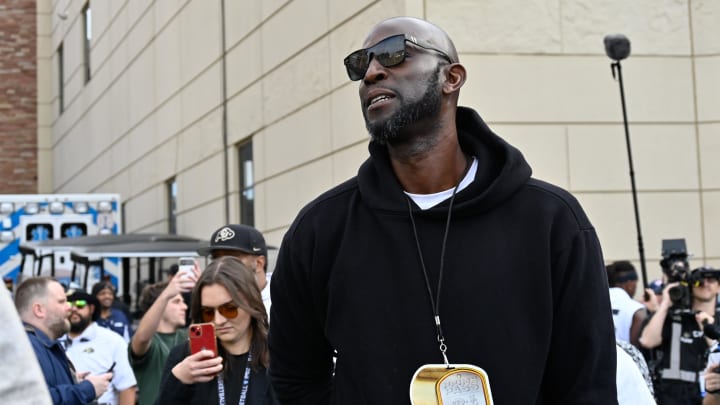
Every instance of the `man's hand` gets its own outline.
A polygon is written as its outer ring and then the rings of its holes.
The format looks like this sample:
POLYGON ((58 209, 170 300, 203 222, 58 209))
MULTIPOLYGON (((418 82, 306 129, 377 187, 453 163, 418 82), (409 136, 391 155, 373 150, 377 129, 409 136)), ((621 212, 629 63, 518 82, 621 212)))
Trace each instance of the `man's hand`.
POLYGON ((674 287, 678 286, 681 284, 678 282, 674 282, 666 285, 662 292, 662 297, 661 301, 659 305, 659 309, 661 306, 663 309, 667 309, 671 307, 672 305, 672 301, 669 294, 669 290, 673 288, 674 287))
POLYGON ((176 273, 169 282, 162 294, 168 300, 181 293, 190 292, 195 285, 199 276, 199 268, 196 264, 192 274, 180 273, 176 273))
POLYGON ((100 397, 108 388, 113 375, 113 373, 107 373, 96 375, 88 375, 86 372, 84 375, 84 379, 90 382, 93 386, 95 390, 96 398, 100 397))
POLYGON ((700 328, 703 329, 706 322, 710 324, 714 324, 714 318, 708 314, 702 311, 700 311, 695 314, 695 318, 700 328))
POLYGON ((652 289, 646 287, 643 297, 642 302, 643 304, 649 312, 656 312, 659 304, 658 299, 656 295, 652 289), (644 296, 646 296, 650 299, 646 300, 644 296))
POLYGON ((713 393, 720 394, 720 373, 713 371, 720 366, 715 363, 710 363, 706 369, 704 378, 705 380, 705 390, 709 393, 713 393))

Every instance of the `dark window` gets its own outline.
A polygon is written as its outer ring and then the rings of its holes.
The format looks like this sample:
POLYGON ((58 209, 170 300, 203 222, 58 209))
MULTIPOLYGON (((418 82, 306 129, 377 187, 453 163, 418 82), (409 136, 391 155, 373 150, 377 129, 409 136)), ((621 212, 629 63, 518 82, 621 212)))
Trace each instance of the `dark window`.
POLYGON ((61 115, 64 111, 64 56, 63 45, 61 42, 57 50, 58 60, 58 94, 59 112, 61 115))
POLYGON ((176 180, 173 178, 167 181, 168 212, 168 232, 171 234, 177 234, 177 185, 176 180))
POLYGON ((254 226, 254 174, 253 163, 252 140, 242 144, 238 147, 239 155, 239 168, 240 190, 240 218, 242 224, 254 226))
POLYGON ((126 228, 126 203, 123 201, 121 204, 121 229, 120 227, 121 232, 128 228, 126 228))
POLYGON ((53 230, 53 225, 49 223, 36 223, 27 225, 26 230, 25 241, 39 241, 50 240, 54 239, 53 230))
POLYGON ((82 11, 83 21, 83 47, 84 69, 84 81, 87 85, 91 77, 90 56, 90 51, 92 35, 92 13, 89 0, 85 5, 82 11))
POLYGON ((87 236, 87 225, 84 223, 66 223, 61 225, 61 238, 70 238, 83 236, 87 236))

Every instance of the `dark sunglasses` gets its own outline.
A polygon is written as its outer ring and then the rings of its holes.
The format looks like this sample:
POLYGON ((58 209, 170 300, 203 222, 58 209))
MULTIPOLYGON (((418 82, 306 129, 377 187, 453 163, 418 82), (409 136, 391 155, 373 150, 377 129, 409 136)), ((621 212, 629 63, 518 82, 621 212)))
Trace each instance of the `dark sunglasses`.
POLYGON ((204 322, 212 322, 215 317, 216 309, 225 319, 235 319, 238 315, 238 306, 234 305, 232 302, 228 302, 217 307, 201 307, 201 315, 204 322))
POLYGON ((86 305, 87 307, 87 301, 85 300, 77 300, 75 301, 69 301, 70 306, 79 309, 83 309, 86 305))
POLYGON ((720 282, 716 276, 712 275, 702 275, 700 279, 695 282, 695 286, 700 286, 705 284, 705 282, 711 281, 720 282))
POLYGON ((384 67, 390 67, 398 65, 404 61, 406 57, 405 43, 408 42, 420 48, 438 53, 442 57, 449 63, 453 63, 450 57, 444 52, 434 48, 421 45, 413 40, 406 38, 404 34, 400 34, 385 38, 369 48, 361 49, 353 52, 344 59, 344 63, 350 80, 355 81, 362 79, 365 75, 373 58, 384 67))

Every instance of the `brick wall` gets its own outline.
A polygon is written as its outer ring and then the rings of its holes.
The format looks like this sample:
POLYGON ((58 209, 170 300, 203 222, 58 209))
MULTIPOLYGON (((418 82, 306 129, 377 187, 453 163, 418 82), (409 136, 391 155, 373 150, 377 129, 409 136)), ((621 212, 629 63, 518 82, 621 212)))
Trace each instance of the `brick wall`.
POLYGON ((0 0, 0 193, 37 193, 37 113, 36 109, 37 91, 36 46, 36 0, 0 0))

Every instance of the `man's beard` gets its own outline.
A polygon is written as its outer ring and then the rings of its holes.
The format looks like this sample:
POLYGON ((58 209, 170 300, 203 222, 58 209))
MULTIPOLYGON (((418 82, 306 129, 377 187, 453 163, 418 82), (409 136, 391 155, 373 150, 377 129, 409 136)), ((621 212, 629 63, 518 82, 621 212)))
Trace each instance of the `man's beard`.
POLYGON ((427 88, 421 99, 413 103, 401 105, 400 110, 384 121, 369 123, 367 116, 367 111, 363 111, 367 129, 370 135, 372 140, 380 144, 391 144, 405 141, 409 135, 402 132, 407 128, 420 120, 438 116, 441 106, 441 94, 438 88, 440 67, 439 65, 427 82, 427 88))
POLYGON ((85 318, 81 316, 79 316, 80 320, 76 322, 71 321, 70 326, 70 332, 75 333, 82 333, 87 327, 90 323, 92 321, 88 318, 85 318))
POLYGON ((67 318, 63 317, 64 318, 58 318, 48 325, 48 330, 52 336, 48 336, 53 339, 57 339, 67 333, 70 329, 70 323, 67 318))

